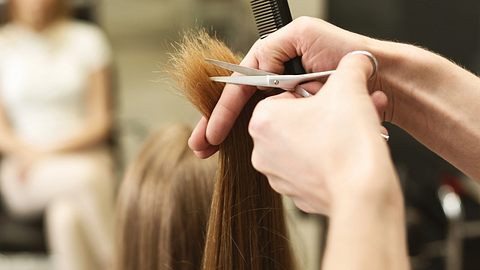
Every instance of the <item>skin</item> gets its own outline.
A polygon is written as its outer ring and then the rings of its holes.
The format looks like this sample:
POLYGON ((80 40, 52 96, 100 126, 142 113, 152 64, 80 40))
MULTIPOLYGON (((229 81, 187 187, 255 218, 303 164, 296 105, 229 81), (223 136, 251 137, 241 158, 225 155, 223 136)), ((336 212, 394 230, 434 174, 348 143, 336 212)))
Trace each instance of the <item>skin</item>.
MULTIPOLYGON (((404 129, 425 145, 473 178, 480 179, 480 166, 476 166, 479 162, 480 145, 476 143, 480 137, 480 123, 474 119, 480 112, 478 104, 480 94, 478 90, 479 78, 446 59, 425 50, 409 45, 376 40, 346 31, 318 19, 302 17, 255 44, 242 62, 243 65, 277 73, 283 71, 283 63, 297 55, 301 55, 304 66, 308 73, 336 68, 341 58, 348 53, 355 50, 366 50, 372 52, 380 62, 380 70, 375 82, 369 84, 369 89, 379 90, 384 93, 374 92, 374 102, 385 106, 384 111, 385 120, 391 122, 404 129)), ((244 104, 256 90, 252 87, 233 85, 227 85, 210 119, 201 119, 189 140, 190 147, 200 158, 208 157, 216 151, 218 146, 225 138, 244 104)))
MULTIPOLYGON (((76 135, 51 145, 35 146, 30 145, 16 136, 8 119, 0 100, 0 151, 7 155, 15 156, 21 161, 20 179, 24 182, 27 177, 29 169, 39 160, 48 156, 60 153, 79 151, 90 148, 105 140, 108 135, 112 125, 112 116, 110 108, 110 86, 109 82, 110 72, 109 68, 105 67, 92 73, 90 77, 86 105, 87 106, 84 132, 76 134, 76 135)), ((58 0, 13 0, 16 12, 13 17, 15 23, 22 24, 37 32, 41 32, 64 18, 59 18, 55 21, 49 21, 47 17, 53 5, 56 5, 58 0)))
POLYGON ((364 56, 347 55, 340 63, 335 74, 330 78, 319 93, 309 99, 295 98, 292 94, 287 93, 264 100, 257 105, 248 128, 255 144, 252 156, 252 162, 255 168, 266 175, 272 188, 280 193, 291 197, 297 206, 305 211, 313 213, 327 213, 330 217, 330 227, 324 265, 324 269, 408 269, 408 264, 404 230, 403 203, 397 177, 390 159, 386 142, 379 136, 380 120, 366 86, 372 68, 368 59, 364 56), (378 257, 378 261, 370 259, 378 257))
MULTIPOLYGON (((422 143, 473 178, 480 179, 480 122, 474 118, 480 114, 480 79, 474 75, 434 53, 409 45, 376 40, 349 32, 317 19, 303 17, 256 43, 242 62, 243 65, 277 73, 283 72, 283 62, 299 55, 307 72, 317 72, 336 68, 338 72, 329 78, 325 85, 316 84, 320 91, 313 97, 305 99, 286 93, 270 98, 259 103, 252 117, 249 130, 255 145, 252 157, 253 166, 268 177, 271 186, 280 193, 292 197, 297 206, 308 212, 329 214, 331 220, 324 269, 398 269, 408 269, 405 240, 403 205, 397 177, 386 144, 378 135, 381 120, 389 121, 404 129, 422 143), (373 80, 368 80, 372 68, 365 56, 344 56, 355 50, 368 50, 379 60, 379 72, 373 80), (374 111, 380 112, 381 118, 374 111)), ((210 119, 201 119, 188 142, 199 158, 213 154, 226 136, 244 104, 257 89, 245 86, 227 85, 210 119)))
MULTIPOLYGON (((346 31, 320 20, 316 20, 317 28, 309 22, 313 18, 302 17, 266 38, 256 42, 241 63, 243 65, 277 73, 283 73, 283 63, 298 55, 302 55, 303 66, 308 73, 334 69, 342 57, 348 53, 357 50, 367 50, 366 42, 368 38, 346 31), (305 35, 300 40, 301 33, 310 33, 305 35), (275 43, 282 44, 279 48, 275 43), (291 36, 292 32, 299 33, 291 36)), ((209 120, 201 118, 189 141, 190 148, 200 157, 204 158, 210 156, 218 149, 218 145, 224 140, 244 105, 257 89, 252 87, 233 85, 227 85, 209 120)), ((380 102, 380 108, 385 106, 386 98, 382 93, 377 93, 374 100, 380 102)), ((315 84, 308 87, 308 91, 315 92, 322 84, 315 84)))
POLYGON ((52 6, 56 5, 57 2, 63 0, 11 0, 12 3, 15 7, 16 12, 13 17, 17 22, 25 25, 37 31, 41 31, 49 26, 51 16, 50 11, 52 6))

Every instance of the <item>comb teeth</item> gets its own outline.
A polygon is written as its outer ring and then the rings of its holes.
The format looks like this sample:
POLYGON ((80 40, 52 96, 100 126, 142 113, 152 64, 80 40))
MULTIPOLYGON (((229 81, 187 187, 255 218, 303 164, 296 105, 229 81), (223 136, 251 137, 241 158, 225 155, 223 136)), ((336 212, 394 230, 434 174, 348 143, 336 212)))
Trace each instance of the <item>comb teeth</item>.
POLYGON ((283 26, 282 19, 281 19, 279 7, 277 1, 267 0, 251 0, 250 2, 255 20, 260 37, 263 37, 277 30, 283 26))
MULTIPOLYGON (((292 17, 288 3, 288 0, 251 0, 250 3, 260 37, 261 38, 265 38, 269 34, 285 26, 292 21, 292 17)), ((301 57, 296 57, 285 63, 285 74, 305 74, 305 70, 302 66, 301 57)))

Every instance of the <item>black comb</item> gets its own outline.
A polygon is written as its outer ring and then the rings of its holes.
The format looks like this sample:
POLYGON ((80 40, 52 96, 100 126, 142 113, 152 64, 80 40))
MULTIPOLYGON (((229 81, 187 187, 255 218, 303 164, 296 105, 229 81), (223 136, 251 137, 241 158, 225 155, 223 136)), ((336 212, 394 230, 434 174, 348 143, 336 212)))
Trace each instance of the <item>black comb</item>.
MULTIPOLYGON (((287 0, 251 0, 250 2, 253 13, 259 34, 261 38, 283 27, 292 21, 292 17, 287 0)), ((301 57, 297 57, 285 63, 285 74, 305 74, 305 71, 301 63, 301 57)))

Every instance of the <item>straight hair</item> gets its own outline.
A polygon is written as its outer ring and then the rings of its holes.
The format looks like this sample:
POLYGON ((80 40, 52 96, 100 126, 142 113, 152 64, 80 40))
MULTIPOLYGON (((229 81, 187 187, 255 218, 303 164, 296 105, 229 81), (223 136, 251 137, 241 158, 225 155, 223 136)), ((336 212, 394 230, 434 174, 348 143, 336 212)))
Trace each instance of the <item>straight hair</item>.
MULTIPOLYGON (((269 185, 266 177, 254 169, 251 163, 251 154, 253 147, 253 142, 248 133, 248 124, 255 106, 261 99, 265 98, 264 92, 258 90, 244 108, 225 141, 220 145, 219 154, 219 170, 217 174, 208 225, 208 229, 202 269, 243 270, 294 269, 294 261, 288 238, 281 196, 272 190, 269 185)), ((207 63, 204 58, 211 58, 233 63, 239 63, 240 57, 231 52, 229 48, 219 40, 208 35, 205 30, 199 30, 186 33, 171 58, 171 66, 170 73, 181 92, 203 115, 209 118, 221 94, 224 85, 210 81, 209 76, 229 76, 230 72, 207 63)))
POLYGON ((138 156, 129 168, 120 190, 117 212, 117 228, 115 266, 115 270, 169 270, 173 269, 184 270, 195 270, 200 269, 203 253, 216 167, 215 159, 205 160, 200 160, 188 149, 187 141, 192 129, 184 125, 173 125, 154 133, 143 146, 138 156))

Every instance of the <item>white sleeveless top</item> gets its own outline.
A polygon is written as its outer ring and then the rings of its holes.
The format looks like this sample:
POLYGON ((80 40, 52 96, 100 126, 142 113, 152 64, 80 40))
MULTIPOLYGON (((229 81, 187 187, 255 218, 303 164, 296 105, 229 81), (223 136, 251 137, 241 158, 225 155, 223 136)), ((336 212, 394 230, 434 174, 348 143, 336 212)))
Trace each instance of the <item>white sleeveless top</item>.
POLYGON ((31 30, 20 25, 8 24, 0 29, 0 103, 4 109, 16 135, 26 142, 35 145, 52 143, 82 131, 85 127, 85 105, 91 74, 109 64, 111 52, 107 40, 102 32, 97 27, 84 23, 69 21, 62 21, 40 33, 31 30))

